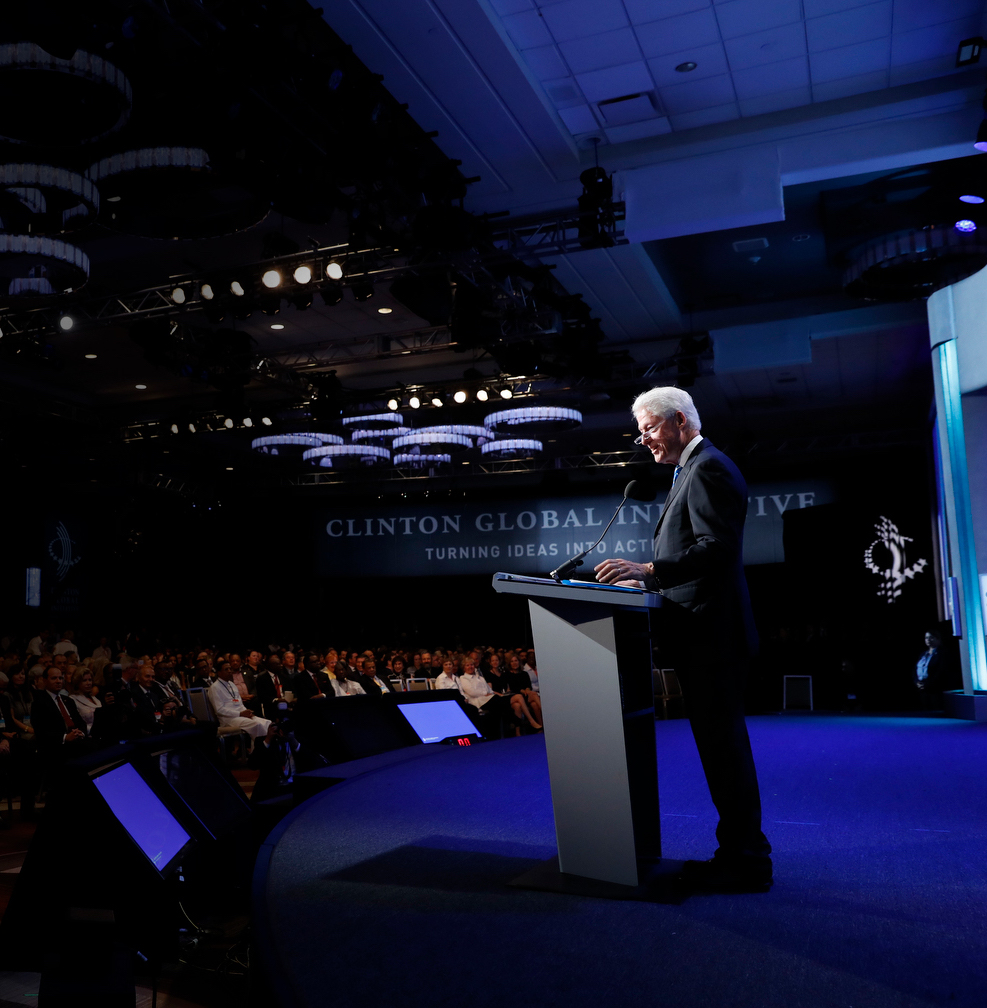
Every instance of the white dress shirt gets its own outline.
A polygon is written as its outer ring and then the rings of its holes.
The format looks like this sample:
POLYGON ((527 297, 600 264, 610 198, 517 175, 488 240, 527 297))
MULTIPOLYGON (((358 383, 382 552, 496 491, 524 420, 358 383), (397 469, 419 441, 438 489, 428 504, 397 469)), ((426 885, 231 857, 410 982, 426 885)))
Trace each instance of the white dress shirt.
POLYGON ((337 697, 361 695, 366 695, 365 691, 359 683, 349 679, 342 681, 335 678, 331 682, 334 692, 337 697))
POLYGON ((695 436, 689 443, 683 451, 680 457, 678 465, 683 468, 696 447, 703 439, 703 435, 700 433, 695 436))
POLYGON ((481 675, 477 673, 469 674, 464 673, 458 677, 460 690, 468 702, 479 709, 494 695, 494 691, 488 681, 481 675))
POLYGON ((244 716, 245 706, 235 683, 217 678, 208 691, 209 700, 216 715, 221 721, 244 716))
POLYGON ((457 689, 461 694, 463 691, 459 681, 460 677, 455 675, 450 676, 443 672, 434 679, 434 689, 438 690, 449 689, 457 689))

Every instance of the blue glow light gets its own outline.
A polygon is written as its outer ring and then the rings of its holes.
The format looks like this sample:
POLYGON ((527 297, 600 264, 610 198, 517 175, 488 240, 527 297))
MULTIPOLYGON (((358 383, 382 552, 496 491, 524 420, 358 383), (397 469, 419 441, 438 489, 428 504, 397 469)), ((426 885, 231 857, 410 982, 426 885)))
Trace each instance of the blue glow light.
POLYGON ((965 203, 972 204, 981 204, 985 202, 985 198, 974 195, 960 195, 959 200, 965 203))
POLYGON ((958 231, 969 233, 977 230, 977 226, 974 221, 967 219, 963 219, 956 222, 954 226, 958 231))

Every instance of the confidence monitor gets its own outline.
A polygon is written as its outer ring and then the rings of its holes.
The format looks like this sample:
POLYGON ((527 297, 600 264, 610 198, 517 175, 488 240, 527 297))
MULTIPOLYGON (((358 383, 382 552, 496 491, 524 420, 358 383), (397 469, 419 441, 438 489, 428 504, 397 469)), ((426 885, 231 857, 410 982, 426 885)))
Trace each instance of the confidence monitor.
POLYGON ((193 841, 190 836, 131 764, 125 763, 94 776, 93 783, 114 816, 155 869, 164 877, 180 860, 193 841))
POLYGON ((398 708, 422 742, 427 744, 440 742, 445 739, 477 734, 477 729, 455 699, 438 699, 431 702, 398 703, 398 708))

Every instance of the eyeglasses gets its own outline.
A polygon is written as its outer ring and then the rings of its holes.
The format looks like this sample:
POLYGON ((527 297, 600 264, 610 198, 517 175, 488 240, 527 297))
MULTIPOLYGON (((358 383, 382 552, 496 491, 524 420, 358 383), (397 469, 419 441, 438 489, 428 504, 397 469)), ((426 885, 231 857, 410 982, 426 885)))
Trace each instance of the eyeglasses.
POLYGON ((663 419, 656 424, 646 428, 642 431, 638 437, 634 439, 633 444, 636 445, 643 445, 645 440, 655 437, 658 431, 664 423, 666 419, 663 419))

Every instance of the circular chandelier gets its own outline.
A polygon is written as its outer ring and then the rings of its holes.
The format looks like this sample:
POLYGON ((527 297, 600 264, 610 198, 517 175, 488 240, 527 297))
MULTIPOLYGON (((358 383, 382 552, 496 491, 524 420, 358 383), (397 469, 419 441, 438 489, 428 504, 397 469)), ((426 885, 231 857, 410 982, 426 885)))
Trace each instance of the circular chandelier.
POLYGON ((181 147, 156 147, 115 154, 91 166, 87 173, 88 178, 99 185, 104 199, 113 206, 103 211, 102 222, 108 227, 125 233, 152 238, 209 238, 234 233, 258 223, 269 211, 269 202, 229 171, 217 170, 204 149, 181 147))
POLYGON ((81 249, 56 239, 26 235, 14 235, 0 234, 0 283, 5 277, 8 285, 8 294, 26 297, 70 293, 82 287, 88 279, 90 270, 89 258, 81 249))
POLYGON ((52 146, 74 146, 95 141, 122 128, 128 120, 132 102, 131 84, 120 70, 100 57, 78 50, 68 59, 53 56, 32 41, 0 45, 0 138, 8 142, 52 146))
POLYGON ((496 435, 493 431, 485 427, 470 425, 436 425, 417 429, 420 434, 449 434, 467 437, 473 439, 473 443, 478 446, 495 439, 496 435))
POLYGON ((395 427, 388 429, 356 429, 352 431, 351 438, 352 442, 385 444, 397 437, 401 437, 410 433, 410 428, 404 427, 395 427))
POLYGON ((508 439, 500 441, 489 442, 481 447, 482 455, 495 459, 509 459, 525 457, 543 450, 543 445, 541 441, 530 439, 508 439))
POLYGON ((388 431, 398 428, 403 428, 405 418, 399 413, 391 412, 382 414, 344 417, 340 420, 342 424, 352 430, 384 430, 388 431))
POLYGON ((561 407, 533 406, 515 408, 496 412, 487 416, 484 421, 485 426, 495 431, 530 425, 536 425, 545 430, 558 430, 572 428, 582 423, 582 414, 577 410, 561 407))
POLYGON ((431 467, 436 465, 451 464, 451 455, 447 454, 399 454, 394 456, 393 462, 396 467, 414 469, 431 467))
POLYGON ((393 444, 394 450, 403 449, 410 449, 411 453, 425 449, 459 451, 473 447, 473 442, 471 438, 460 434, 417 431, 394 439, 393 444))
POLYGON ((268 435, 256 438, 251 441, 251 448, 265 454, 278 455, 280 447, 297 446, 309 447, 313 448, 328 444, 333 445, 343 445, 343 439, 337 435, 318 433, 290 433, 288 434, 268 435))
POLYGON ((65 232, 87 225, 94 219, 99 207, 99 194, 94 184, 83 176, 65 169, 43 164, 15 164, 0 165, 0 220, 5 231, 42 235, 65 232))
POLYGON ((303 459, 325 468, 335 468, 345 465, 361 464, 369 466, 391 461, 391 453, 387 448, 371 445, 338 444, 309 449, 303 453, 303 459))

